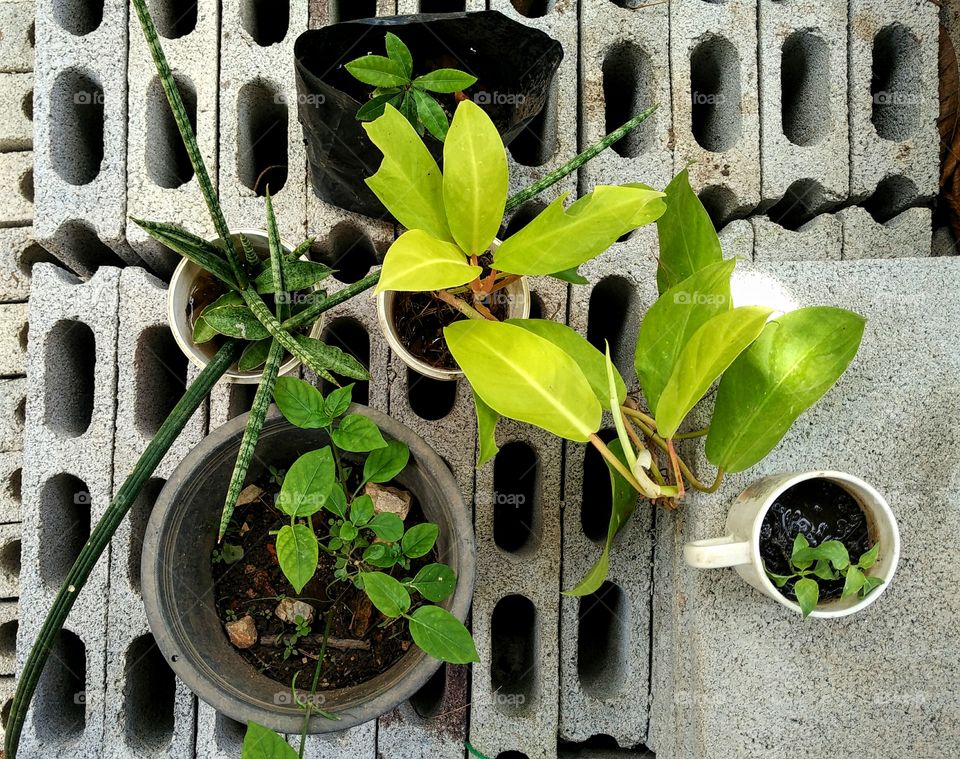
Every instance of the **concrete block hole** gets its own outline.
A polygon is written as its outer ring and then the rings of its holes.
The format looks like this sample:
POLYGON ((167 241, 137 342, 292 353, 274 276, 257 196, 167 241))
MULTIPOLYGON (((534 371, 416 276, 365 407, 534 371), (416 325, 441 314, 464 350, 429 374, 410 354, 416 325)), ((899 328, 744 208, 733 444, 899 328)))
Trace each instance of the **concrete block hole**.
POLYGON ((419 11, 422 13, 442 13, 463 12, 467 9, 465 0, 421 0, 419 4, 419 11))
MULTIPOLYGON (((144 140, 146 170, 152 182, 160 188, 173 189, 184 185, 193 178, 194 172, 190 159, 169 106, 159 78, 154 76, 147 88, 146 107, 146 128, 150 139, 144 140)), ((192 81, 184 75, 174 75, 191 125, 195 132, 197 128, 197 93, 192 81)))
POLYGON ((511 0, 512 5, 516 11, 525 17, 530 18, 539 18, 545 16, 555 8, 555 0, 511 0))
POLYGON ((907 209, 919 204, 920 200, 916 184, 909 178, 902 175, 891 175, 879 182, 874 192, 862 202, 862 205, 878 223, 886 223, 907 209))
POLYGON ((61 72, 54 82, 50 94, 50 156, 53 168, 61 179, 71 185, 79 186, 91 183, 99 174, 104 155, 104 92, 98 79, 92 73, 72 68, 61 72))
POLYGON ((177 39, 185 36, 195 30, 198 16, 198 0, 154 0, 150 4, 157 31, 160 36, 167 39, 177 39))
POLYGON ((335 23, 373 17, 377 15, 377 5, 376 0, 331 0, 331 23, 335 23))
POLYGON ((637 295, 633 283, 625 277, 615 275, 606 277, 596 284, 591 293, 588 312, 587 340, 603 353, 608 342, 613 362, 625 377, 631 376, 636 330, 639 326, 636 318, 630 315, 640 313, 639 304, 635 303, 637 295))
POLYGON ((140 335, 135 352, 134 363, 136 370, 135 418, 139 431, 148 438, 154 436, 165 419, 182 396, 187 384, 187 358, 178 347, 168 326, 164 324, 148 328, 140 335))
POLYGON ((516 594, 503 597, 495 606, 491 620, 491 648, 490 673, 492 690, 497 696, 494 701, 497 710, 508 716, 521 715, 532 709, 537 695, 535 688, 537 665, 539 658, 538 644, 539 634, 536 607, 526 596, 516 594))
POLYGON ((95 230, 86 222, 79 220, 71 220, 61 225, 54 236, 63 249, 72 269, 82 269, 76 274, 87 275, 92 275, 102 266, 122 267, 127 264, 109 247, 101 241, 95 230))
POLYGON ((831 114, 830 92, 831 78, 828 43, 821 37, 809 31, 805 30, 796 32, 786 39, 782 49, 781 72, 781 110, 783 134, 793 143, 800 146, 812 146, 823 140, 829 133, 832 119, 831 114))
MULTIPOLYGON (((590 540, 600 544, 606 537, 611 511, 612 496, 608 470, 600 454, 594 446, 588 445, 583 447, 583 471, 580 520, 583 533, 590 540)), ((616 438, 616 431, 613 427, 600 430, 598 435, 606 444, 616 438)))
POLYGON ((61 473, 49 479, 43 484, 39 501, 39 513, 43 515, 39 530, 39 542, 41 546, 57 546, 57 550, 42 550, 39 554, 39 575, 44 584, 53 589, 61 585, 90 535, 91 515, 91 495, 86 483, 71 474, 61 473))
MULTIPOLYGON (((350 317, 342 317, 333 321, 325 328, 322 338, 327 344, 336 347, 357 359, 360 363, 369 369, 370 361, 370 335, 360 322, 350 317)), ((369 403, 369 382, 355 380, 334 374, 335 378, 343 385, 353 383, 352 400, 357 403, 364 404, 369 403)), ((323 379, 321 386, 323 392, 328 393, 335 389, 332 384, 323 379)))
POLYGON ((244 29, 259 46, 264 47, 281 42, 285 38, 289 28, 290 0, 243 0, 240 8, 241 22, 244 29))
POLYGON ((174 731, 174 711, 176 684, 174 675, 152 637, 149 633, 135 639, 126 651, 125 666, 124 709, 124 732, 127 746, 139 750, 140 755, 158 752, 170 744, 174 731))
POLYGON ((448 666, 445 662, 431 677, 410 699, 410 704, 421 718, 430 719, 437 716, 440 712, 443 702, 448 671, 448 666))
POLYGON ((20 538, 8 542, 0 546, 0 572, 8 582, 3 584, 9 586, 11 580, 13 585, 16 585, 21 571, 21 560, 22 546, 20 538))
POLYGON ((740 56, 735 46, 726 38, 708 33, 692 52, 690 57, 691 127, 692 133, 698 144, 708 151, 720 153, 730 149, 738 142, 741 132, 741 103, 740 56))
POLYGON ((523 441, 513 441, 503 446, 494 460, 493 491, 493 535, 496 546, 510 553, 526 553, 535 551, 539 544, 540 528, 540 469, 539 458, 533 448, 523 441))
POLYGON ((81 436, 89 427, 93 414, 95 391, 96 339, 92 330, 86 323, 70 320, 62 320, 55 323, 47 335, 44 359, 45 376, 44 399, 45 423, 54 431, 68 437, 81 436))
POLYGON ((237 104, 237 128, 236 151, 238 176, 243 184, 258 196, 264 196, 268 187, 272 195, 278 195, 286 183, 288 174, 288 109, 284 99, 273 85, 260 78, 247 83, 239 90, 237 104))
POLYGON ((51 648, 51 659, 60 666, 45 668, 41 677, 34 702, 35 716, 34 720, 38 741, 59 747, 81 737, 86 727, 86 648, 84 642, 71 630, 65 629, 60 632, 51 648))
POLYGON ((407 392, 409 404, 414 413, 422 419, 430 421, 436 421, 442 419, 450 414, 456 402, 459 381, 452 381, 438 380, 421 375, 412 369, 407 368, 407 392))
POLYGON ((902 24, 893 24, 880 30, 874 38, 873 49, 873 67, 871 80, 872 112, 872 121, 879 137, 893 141, 902 141, 914 134, 920 123, 920 102, 919 93, 923 91, 921 80, 921 63, 919 40, 902 24))
POLYGON ((630 646, 629 620, 631 616, 629 600, 617 584, 606 580, 595 593, 580 598, 578 608, 578 641, 577 668, 580 685, 588 695, 599 700, 612 698, 620 694, 628 667, 627 657, 630 646))
POLYGON ((104 11, 104 0, 54 0, 52 9, 55 21, 62 29, 75 36, 83 36, 96 30, 101 25, 104 11))
POLYGON ((561 741, 557 748, 557 759, 655 759, 655 754, 642 744, 634 747, 626 748, 621 747, 613 737, 605 734, 598 734, 585 741, 574 743, 561 741))
POLYGON ((165 483, 163 478, 150 478, 140 493, 132 506, 128 516, 130 537, 127 558, 127 574, 130 585, 135 592, 139 593, 141 589, 141 551, 149 518, 158 497, 165 483))
MULTIPOLYGON (((613 131, 656 100, 652 87, 655 80, 649 56, 635 43, 623 42, 610 47, 605 54, 602 66, 606 134, 613 131)), ((657 130, 649 125, 633 130, 611 146, 615 152, 624 158, 635 158, 652 148, 656 138, 657 130)))
POLYGON ((378 263, 379 257, 372 241, 359 227, 349 222, 341 222, 331 230, 326 244, 316 244, 311 251, 310 257, 334 269, 334 278, 345 284, 355 283, 368 274, 371 268, 378 263))

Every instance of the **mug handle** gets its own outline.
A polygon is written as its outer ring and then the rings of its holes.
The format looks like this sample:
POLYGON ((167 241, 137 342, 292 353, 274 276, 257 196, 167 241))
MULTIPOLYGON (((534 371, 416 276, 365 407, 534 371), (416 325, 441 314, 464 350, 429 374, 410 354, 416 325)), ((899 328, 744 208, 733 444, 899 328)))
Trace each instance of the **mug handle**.
POLYGON ((717 538, 693 541, 684 545, 683 552, 686 563, 693 567, 703 569, 729 567, 752 563, 752 547, 750 541, 741 541, 731 535, 717 538))

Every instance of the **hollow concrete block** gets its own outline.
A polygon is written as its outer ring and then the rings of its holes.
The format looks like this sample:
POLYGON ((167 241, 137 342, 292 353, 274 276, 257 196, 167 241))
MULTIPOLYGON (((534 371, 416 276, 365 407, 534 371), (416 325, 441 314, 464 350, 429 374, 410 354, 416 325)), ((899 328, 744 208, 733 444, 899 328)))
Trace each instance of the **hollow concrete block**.
POLYGON ((0 182, 6 190, 0 198, 0 227, 16 227, 30 225, 34 214, 34 170, 33 163, 34 155, 30 150, 20 152, 0 153, 0 182))
POLYGON ((28 72, 34 69, 34 29, 35 3, 31 0, 24 2, 0 2, 0 27, 3 31, 0 41, 0 72, 28 72))
POLYGON ((914 257, 932 255, 932 216, 930 208, 911 208, 884 223, 880 223, 873 219, 867 211, 860 207, 853 206, 841 210, 836 215, 842 221, 843 237, 842 258, 847 259, 914 257))
POLYGON ((33 141, 33 77, 32 73, 15 73, 11 74, 0 74, 0 151, 28 151, 32 149, 33 141))

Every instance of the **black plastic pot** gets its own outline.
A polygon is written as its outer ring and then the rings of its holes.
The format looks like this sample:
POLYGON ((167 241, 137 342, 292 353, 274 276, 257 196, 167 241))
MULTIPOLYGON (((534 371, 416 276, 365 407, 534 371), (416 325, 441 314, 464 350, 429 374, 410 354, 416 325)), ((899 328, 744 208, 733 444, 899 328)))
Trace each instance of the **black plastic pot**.
MULTIPOLYGON (((412 51, 415 77, 437 68, 459 68, 479 78, 466 93, 491 116, 506 145, 510 143, 542 109, 548 97, 550 85, 564 54, 561 44, 544 33, 517 22, 494 10, 465 13, 433 14, 375 18, 341 23, 301 34, 295 45, 299 119, 303 127, 314 190, 326 202, 377 218, 392 218, 363 181, 377 171, 382 153, 371 143, 355 115, 361 104, 368 98, 371 88, 355 80, 344 68, 346 62, 370 53, 384 55, 384 32, 395 32, 412 51)), ((442 154, 442 144, 427 134, 424 140, 436 158, 442 154)))
MULTIPOLYGON (((193 692, 215 709, 242 723, 252 720, 282 733, 299 733, 303 723, 303 711, 292 702, 289 685, 268 678, 244 660, 229 642, 216 612, 210 558, 214 545, 222 504, 246 422, 246 414, 217 429, 190 452, 168 480, 155 505, 146 530, 142 558, 143 597, 149 626, 168 663, 193 692)), ((447 465, 422 439, 404 425, 369 407, 352 405, 349 412, 364 414, 376 423, 386 437, 404 441, 411 450, 410 464, 396 479, 417 498, 427 519, 439 524, 438 559, 454 568, 459 578, 455 593, 442 605, 462 621, 468 614, 474 585, 475 549, 471 514, 447 465)), ((374 719, 416 694, 441 664, 413 646, 393 667, 363 685, 322 692, 322 707, 340 716, 339 721, 313 715, 308 730, 312 733, 340 731, 374 719)), ((323 430, 304 430, 290 425, 274 407, 270 409, 250 470, 250 479, 256 479, 270 466, 288 467, 298 456, 329 442, 323 430)))

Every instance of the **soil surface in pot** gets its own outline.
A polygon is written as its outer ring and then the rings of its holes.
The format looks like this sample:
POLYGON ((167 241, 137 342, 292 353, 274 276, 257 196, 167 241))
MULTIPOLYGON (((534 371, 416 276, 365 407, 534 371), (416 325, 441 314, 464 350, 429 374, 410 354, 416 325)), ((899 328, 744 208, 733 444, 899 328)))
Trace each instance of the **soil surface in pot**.
MULTIPOLYGON (((811 479, 799 483, 789 488, 780 495, 765 515, 760 531, 760 553, 767 569, 777 574, 791 574, 789 562, 795 537, 802 532, 813 547, 832 539, 844 543, 854 563, 871 547, 867 517, 854 497, 836 483, 823 479, 811 479)), ((841 597, 845 579, 841 577, 834 581, 817 579, 821 601, 841 597)), ((790 580, 779 592, 795 601, 794 581, 790 580)))
MULTIPOLYGON (((401 344, 414 356, 435 368, 443 370, 458 370, 458 366, 447 347, 443 333, 443 328, 466 317, 458 310, 428 292, 409 292, 397 291, 393 303, 393 320, 401 344)), ((481 301, 499 321, 509 316, 509 297, 505 297, 507 291, 502 288, 481 301)), ((479 259, 484 268, 482 276, 489 274, 488 264, 491 258, 488 253, 479 259)), ((463 298, 464 293, 457 296, 463 298)))
MULTIPOLYGON (((370 603, 365 594, 351 583, 334 580, 334 559, 320 549, 319 570, 300 594, 296 594, 282 573, 276 556, 274 532, 290 520, 273 506, 279 487, 269 474, 255 483, 263 492, 259 499, 236 508, 223 544, 243 549, 243 557, 232 563, 213 557, 212 568, 218 616, 224 624, 250 614, 257 628, 257 642, 250 648, 236 650, 261 673, 288 687, 296 676, 297 687, 309 689, 322 645, 326 611, 333 608, 328 644, 318 688, 328 690, 362 684, 393 666, 413 644, 405 622, 402 618, 384 626, 385 619, 370 603), (309 634, 286 646, 296 627, 277 618, 275 610, 283 597, 308 603, 316 610, 309 634)), ((399 579, 415 575, 419 568, 436 560, 436 551, 411 562, 410 571, 399 566, 385 571, 399 579)), ((426 521, 415 497, 405 523, 407 527, 426 521)), ((322 526, 317 536, 326 543, 327 532, 322 526)), ((415 595, 411 611, 419 605, 420 597, 415 595)), ((328 513, 320 512, 313 517, 319 526, 319 519, 328 513)))

